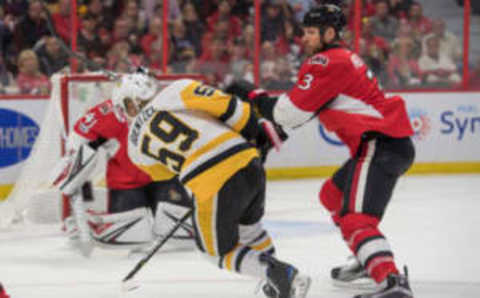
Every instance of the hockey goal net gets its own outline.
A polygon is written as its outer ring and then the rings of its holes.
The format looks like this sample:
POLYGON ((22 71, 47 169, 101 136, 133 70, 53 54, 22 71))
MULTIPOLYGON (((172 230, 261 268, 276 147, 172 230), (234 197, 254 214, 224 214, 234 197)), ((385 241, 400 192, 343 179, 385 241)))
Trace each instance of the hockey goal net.
MULTIPOLYGON (((113 81, 104 75, 96 73, 68 75, 55 74, 51 77, 52 89, 50 100, 45 113, 45 117, 40 128, 40 133, 36 140, 30 155, 26 161, 12 191, 6 201, 0 204, 0 227, 5 227, 17 221, 23 220, 35 223, 50 223, 59 222, 70 214, 69 204, 57 189, 50 187, 52 178, 51 174, 63 154, 65 140, 77 119, 85 113, 88 109, 101 102, 111 98, 111 93, 113 81)), ((199 80, 204 80, 201 75, 160 75, 155 77, 160 85, 167 85, 177 79, 188 78, 199 80)), ((104 185, 105 159, 96 169, 93 181, 96 191, 105 192, 104 185)))

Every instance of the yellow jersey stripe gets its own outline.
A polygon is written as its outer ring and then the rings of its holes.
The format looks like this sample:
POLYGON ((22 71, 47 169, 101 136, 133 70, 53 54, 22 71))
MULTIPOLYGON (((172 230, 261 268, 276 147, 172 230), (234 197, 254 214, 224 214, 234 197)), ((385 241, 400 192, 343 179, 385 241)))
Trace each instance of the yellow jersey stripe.
POLYGON ((150 176, 153 181, 161 181, 168 180, 174 177, 176 174, 171 171, 162 164, 158 162, 153 163, 155 164, 149 165, 143 165, 137 164, 136 166, 141 170, 150 176))
POLYGON ((197 174, 193 175, 186 181, 182 181, 194 194, 198 201, 207 200, 218 192, 228 179, 234 175, 238 170, 247 166, 253 158, 258 157, 258 151, 254 148, 248 148, 237 153, 226 157, 223 157, 217 162, 197 174))
POLYGON ((240 118, 232 127, 234 131, 240 132, 246 125, 250 116, 251 110, 251 106, 247 103, 242 102, 242 114, 240 118))
POLYGON ((212 256, 217 256, 216 241, 216 223, 215 225, 216 209, 218 196, 216 194, 207 199, 205 198, 202 200, 195 200, 196 205, 195 216, 196 223, 200 238, 202 238, 203 246, 207 253, 212 256))
POLYGON ((224 93, 217 89, 215 89, 214 93, 210 95, 200 95, 195 93, 195 90, 203 85, 201 82, 195 81, 189 85, 180 92, 180 96, 184 105, 188 109, 197 110, 201 110, 206 112, 217 118, 218 118, 228 110, 229 104, 232 98, 229 94, 224 93))
POLYGON ((183 165, 183 169, 185 169, 202 155, 216 148, 223 143, 231 139, 239 137, 240 136, 236 133, 231 131, 224 133, 209 142, 205 145, 200 148, 191 155, 186 159, 183 165))

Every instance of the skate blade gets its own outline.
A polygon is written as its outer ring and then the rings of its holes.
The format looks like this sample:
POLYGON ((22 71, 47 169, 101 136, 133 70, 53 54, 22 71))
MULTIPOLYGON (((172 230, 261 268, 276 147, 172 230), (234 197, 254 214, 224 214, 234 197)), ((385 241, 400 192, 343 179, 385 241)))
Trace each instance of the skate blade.
POLYGON ((304 298, 307 296, 311 283, 311 278, 308 276, 300 274, 297 274, 294 279, 292 283, 292 292, 290 296, 292 298, 304 298))
POLYGON ((333 280, 332 282, 335 287, 347 289, 366 290, 378 290, 380 286, 376 284, 374 280, 370 278, 364 277, 365 278, 361 278, 351 281, 347 281, 333 280))

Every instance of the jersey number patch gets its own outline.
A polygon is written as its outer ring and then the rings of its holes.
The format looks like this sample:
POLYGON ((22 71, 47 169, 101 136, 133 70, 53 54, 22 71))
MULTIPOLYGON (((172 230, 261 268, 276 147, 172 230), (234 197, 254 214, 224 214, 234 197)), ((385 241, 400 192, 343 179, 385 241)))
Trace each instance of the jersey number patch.
POLYGON ((302 80, 298 83, 298 87, 303 90, 305 90, 309 89, 314 78, 313 75, 309 74, 305 74, 302 80))
POLYGON ((180 139, 176 152, 163 147, 158 150, 158 152, 151 152, 150 146, 152 139, 148 134, 142 139, 141 152, 159 161, 166 166, 178 172, 181 168, 185 160, 185 159, 181 153, 190 149, 193 143, 198 137, 198 132, 187 125, 169 113, 162 110, 155 115, 150 124, 150 131, 157 140, 168 145, 180 139))

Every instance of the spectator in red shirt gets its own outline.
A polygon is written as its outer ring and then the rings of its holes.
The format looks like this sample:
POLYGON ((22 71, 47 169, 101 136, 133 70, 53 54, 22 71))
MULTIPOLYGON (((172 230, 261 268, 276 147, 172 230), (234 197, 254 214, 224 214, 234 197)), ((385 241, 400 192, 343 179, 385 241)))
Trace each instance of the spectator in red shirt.
POLYGON ((361 39, 365 40, 365 45, 369 48, 373 45, 374 45, 379 49, 381 50, 383 55, 387 57, 390 50, 390 46, 388 42, 383 38, 374 34, 374 28, 372 22, 369 21, 369 19, 364 19, 363 25, 362 28, 362 35, 361 39))
POLYGON ((412 28, 412 30, 423 36, 431 32, 432 30, 432 22, 429 18, 424 16, 423 14, 423 10, 421 4, 417 2, 413 2, 409 9, 409 11, 407 19, 408 22, 412 28))
POLYGON ((397 39, 393 46, 392 54, 390 55, 387 68, 388 74, 388 88, 399 89, 410 88, 420 85, 422 78, 422 74, 418 65, 418 63, 414 56, 414 41, 408 37, 404 37, 397 39))
POLYGON ((162 19, 158 17, 153 17, 150 22, 148 32, 142 37, 140 42, 141 46, 142 49, 147 57, 150 58, 151 54, 151 48, 153 43, 157 41, 162 42, 162 27, 163 29, 162 19))
POLYGON ((220 20, 224 20, 229 22, 229 30, 228 34, 234 38, 241 34, 241 21, 238 17, 231 15, 231 8, 230 3, 226 0, 220 0, 218 4, 218 10, 214 14, 207 18, 208 30, 210 31, 214 31, 215 26, 220 20))
POLYGON ((17 64, 19 71, 17 78, 17 83, 21 94, 25 94, 46 95, 49 93, 50 85, 48 78, 43 74, 39 71, 39 65, 37 56, 33 50, 28 49, 22 51, 19 56, 17 64))

